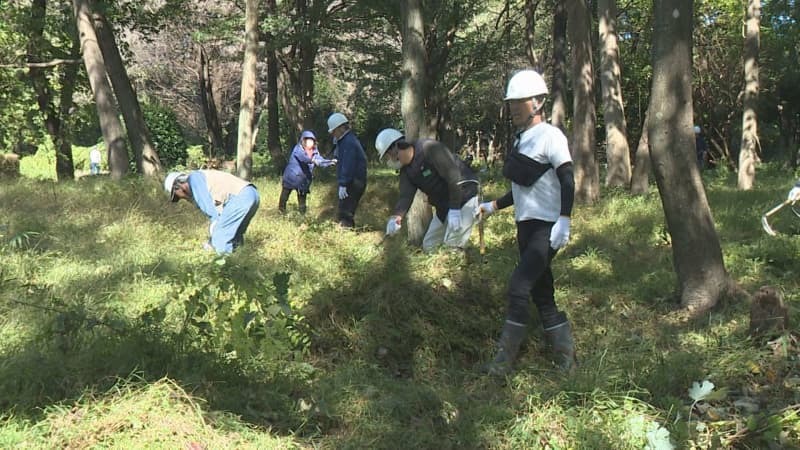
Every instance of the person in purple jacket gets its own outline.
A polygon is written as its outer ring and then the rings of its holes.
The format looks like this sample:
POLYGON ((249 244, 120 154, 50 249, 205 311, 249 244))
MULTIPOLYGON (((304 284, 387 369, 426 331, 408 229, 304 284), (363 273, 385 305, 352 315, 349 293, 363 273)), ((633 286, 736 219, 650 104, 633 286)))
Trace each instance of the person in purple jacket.
POLYGON ((307 130, 302 132, 299 142, 294 147, 284 171, 282 179, 282 190, 280 195, 278 208, 282 214, 286 211, 286 204, 291 192, 296 190, 300 214, 305 214, 307 209, 307 196, 310 191, 310 186, 313 180, 313 170, 315 166, 326 167, 336 164, 336 159, 329 160, 322 157, 318 151, 316 137, 312 131, 307 130))

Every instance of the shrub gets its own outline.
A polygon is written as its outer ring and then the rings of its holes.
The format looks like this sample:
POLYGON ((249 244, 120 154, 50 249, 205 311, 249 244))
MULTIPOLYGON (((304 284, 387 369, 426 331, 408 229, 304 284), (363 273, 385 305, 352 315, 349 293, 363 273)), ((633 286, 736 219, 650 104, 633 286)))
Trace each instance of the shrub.
POLYGON ((145 103, 143 106, 143 113, 151 134, 152 141, 157 151, 162 164, 166 168, 170 168, 178 165, 182 165, 186 164, 187 156, 187 145, 181 131, 176 115, 169 109, 156 103, 145 103))

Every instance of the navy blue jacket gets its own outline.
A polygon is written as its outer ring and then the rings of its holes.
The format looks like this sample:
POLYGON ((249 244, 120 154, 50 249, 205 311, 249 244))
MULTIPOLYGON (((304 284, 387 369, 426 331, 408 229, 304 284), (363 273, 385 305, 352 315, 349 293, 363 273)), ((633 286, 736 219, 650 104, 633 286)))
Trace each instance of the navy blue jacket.
POLYGON ((347 186, 355 180, 359 180, 366 184, 367 172, 367 166, 366 155, 363 147, 353 131, 349 130, 335 144, 334 154, 338 160, 337 167, 337 178, 339 186, 347 186))
POLYGON ((303 138, 305 138, 307 132, 313 139, 313 134, 305 131, 299 143, 294 146, 287 165, 284 171, 282 181, 283 187, 296 190, 302 193, 309 193, 313 175, 313 169, 315 165, 326 167, 334 163, 332 161, 322 158, 317 148, 315 147, 310 157, 301 144, 303 138))

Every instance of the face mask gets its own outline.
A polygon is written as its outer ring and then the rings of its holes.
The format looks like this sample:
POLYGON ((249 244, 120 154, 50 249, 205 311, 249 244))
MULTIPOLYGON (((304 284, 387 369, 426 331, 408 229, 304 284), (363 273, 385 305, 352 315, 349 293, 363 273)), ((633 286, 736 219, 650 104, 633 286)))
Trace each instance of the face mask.
POLYGON ((399 160, 387 159, 386 164, 389 168, 394 170, 398 170, 402 169, 403 165, 399 160))

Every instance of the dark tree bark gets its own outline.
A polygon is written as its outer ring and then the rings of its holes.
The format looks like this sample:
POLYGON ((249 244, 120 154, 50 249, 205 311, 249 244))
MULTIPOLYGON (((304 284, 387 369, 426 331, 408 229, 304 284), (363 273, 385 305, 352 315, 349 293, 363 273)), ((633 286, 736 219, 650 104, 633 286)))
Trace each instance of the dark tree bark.
MULTIPOLYGON (((276 52, 272 49, 268 49, 266 58, 267 66, 267 131, 267 146, 276 170, 282 173, 287 160, 280 143, 279 113, 278 92, 278 68, 276 52)), ((274 14, 277 8, 276 4, 276 0, 267 0, 267 9, 270 14, 274 14)), ((271 42, 273 37, 267 34, 267 42, 271 42)))
POLYGON ((209 156, 215 158, 224 153, 225 146, 222 129, 214 99, 213 85, 213 81, 211 77, 210 63, 207 58, 204 48, 201 45, 198 50, 198 71, 199 93, 201 105, 206 124, 208 135, 211 142, 212 149, 209 156))
POLYGON ((552 100, 551 118, 551 124, 564 130, 567 111, 567 103, 566 99, 567 87, 567 14, 565 2, 562 0, 554 0, 553 35, 553 60, 552 64, 553 70, 552 80, 550 88, 550 96, 552 100))
POLYGON ((239 177, 248 180, 252 177, 253 130, 255 113, 256 78, 258 43, 258 0, 246 0, 246 7, 245 46, 241 88, 239 124, 237 147, 237 172, 239 177))
MULTIPOLYGON (((422 135, 425 131, 424 103, 425 91, 424 83, 426 56, 424 39, 425 33, 421 0, 404 0, 401 8, 402 14, 401 28, 403 68, 403 85, 401 97, 401 110, 405 126, 404 132, 407 139, 411 140, 429 136, 422 135)), ((432 212, 426 197, 421 191, 417 191, 414 201, 404 220, 409 242, 415 245, 421 245, 425 233, 432 217, 432 212)))
POLYGON ((119 104, 126 127, 128 136, 134 151, 137 169, 140 174, 151 177, 159 176, 162 169, 157 152, 152 142, 149 131, 139 104, 137 96, 132 86, 116 43, 115 34, 105 15, 95 9, 93 16, 94 26, 107 71, 119 104))
POLYGON ((572 47, 573 115, 572 152, 573 156, 575 180, 575 199, 585 203, 593 203, 599 199, 599 169, 595 152, 595 131, 596 117, 594 93, 594 75, 592 59, 592 47, 590 34, 591 26, 591 15, 585 0, 568 0, 568 30, 572 47))
POLYGON ((538 72, 542 73, 541 63, 535 49, 535 37, 536 11, 541 0, 526 0, 524 6, 525 20, 525 31, 526 55, 530 66, 538 72))
MULTIPOLYGON (((65 137, 62 127, 62 116, 57 109, 53 99, 54 95, 46 76, 46 68, 35 65, 38 61, 33 60, 43 46, 44 42, 44 25, 47 5, 46 0, 34 0, 31 5, 30 27, 30 37, 28 45, 29 78, 36 94, 36 101, 44 120, 45 128, 56 150, 56 175, 59 182, 70 180, 74 180, 74 167, 71 149, 71 145, 65 137)), ((68 95, 71 104, 72 86, 62 85, 62 96, 68 95)), ((62 73, 75 72, 77 66, 69 63, 62 73)))
POLYGON ((721 248, 696 162, 694 150, 692 90, 692 48, 693 0, 655 0, 654 7, 653 78, 649 114, 650 118, 648 131, 655 177, 672 242, 673 262, 676 271, 681 305, 693 313, 698 314, 714 306, 731 284, 724 266, 721 248))
POLYGON ((759 83, 759 56, 760 36, 759 31, 761 4, 761 0, 747 0, 746 19, 746 32, 744 44, 744 70, 745 88, 743 100, 743 111, 742 136, 739 156, 738 189, 747 190, 752 188, 755 178, 756 166, 759 161, 759 152, 758 125, 756 109, 758 105, 759 83))
POLYGON ((127 146, 122 125, 119 119, 113 93, 107 79, 104 61, 98 43, 98 39, 92 23, 92 12, 88 0, 72 0, 73 8, 80 40, 82 56, 96 104, 101 129, 108 153, 107 157, 112 179, 120 179, 127 173, 129 162, 127 146))
POLYGON ((627 129, 622 95, 620 59, 616 28, 616 17, 617 13, 616 0, 600 0, 598 4, 599 32, 601 51, 600 73, 603 108, 603 115, 606 133, 606 148, 607 170, 605 185, 614 187, 629 186, 631 179, 630 151, 627 138, 627 129))

